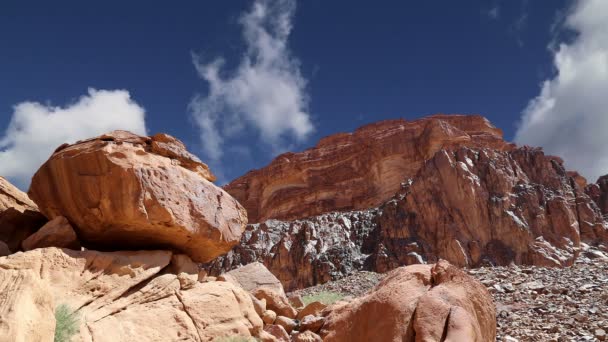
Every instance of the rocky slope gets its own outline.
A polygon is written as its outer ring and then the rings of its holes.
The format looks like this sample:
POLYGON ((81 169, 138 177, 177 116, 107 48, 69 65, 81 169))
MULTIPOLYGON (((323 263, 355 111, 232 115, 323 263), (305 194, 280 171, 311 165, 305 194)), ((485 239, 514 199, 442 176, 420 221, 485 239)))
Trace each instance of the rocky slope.
POLYGON ((322 139, 315 147, 299 153, 286 153, 279 156, 264 168, 251 171, 223 188, 234 197, 246 208, 250 223, 258 223, 270 218, 289 220, 311 216, 329 212, 357 210, 375 207, 392 197, 399 188, 403 180, 414 176, 427 160, 442 148, 450 148, 455 146, 488 147, 498 150, 510 150, 513 146, 502 139, 502 132, 490 124, 488 120, 480 116, 448 115, 436 115, 413 121, 397 120, 384 121, 364 126, 351 133, 340 133, 322 139))
POLYGON ((459 147, 447 150, 440 150, 423 164, 416 175, 403 181, 401 188, 394 197, 376 209, 360 211, 327 214, 291 221, 269 220, 260 224, 250 225, 238 246, 225 256, 214 261, 209 267, 212 273, 217 273, 254 261, 262 261, 290 289, 308 286, 346 275, 355 270, 366 270, 384 272, 402 265, 430 262, 443 258, 458 266, 475 267, 483 265, 507 265, 511 263, 544 266, 567 266, 573 264, 582 243, 595 245, 606 242, 608 226, 598 205, 603 195, 590 197, 575 178, 565 170, 559 158, 545 155, 540 149, 514 147, 506 151, 487 148, 459 147))
MULTIPOLYGON (((606 253, 585 246, 582 253, 573 266, 564 268, 551 268, 532 266, 483 267, 468 270, 467 273, 479 280, 492 295, 496 306, 497 324, 497 341, 507 342, 528 341, 544 342, 549 341, 603 341, 608 340, 608 260, 606 253)), ((340 294, 346 297, 358 297, 370 290, 380 282, 385 275, 363 271, 357 272, 338 280, 296 291, 287 295, 294 296, 309 296, 327 292, 340 294)))

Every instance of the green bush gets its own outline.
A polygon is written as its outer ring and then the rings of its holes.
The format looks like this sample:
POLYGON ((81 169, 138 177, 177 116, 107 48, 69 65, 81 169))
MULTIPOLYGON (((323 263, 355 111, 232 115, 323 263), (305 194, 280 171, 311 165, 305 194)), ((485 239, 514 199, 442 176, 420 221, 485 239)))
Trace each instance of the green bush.
POLYGON ((78 318, 77 314, 73 311, 65 304, 62 304, 56 307, 55 314, 56 323, 54 341, 57 342, 69 342, 74 335, 79 331, 79 325, 78 318))
POLYGON ((344 298, 343 294, 331 292, 323 291, 318 293, 302 297, 302 300, 305 306, 313 302, 317 301, 322 303, 328 305, 332 304, 344 298))

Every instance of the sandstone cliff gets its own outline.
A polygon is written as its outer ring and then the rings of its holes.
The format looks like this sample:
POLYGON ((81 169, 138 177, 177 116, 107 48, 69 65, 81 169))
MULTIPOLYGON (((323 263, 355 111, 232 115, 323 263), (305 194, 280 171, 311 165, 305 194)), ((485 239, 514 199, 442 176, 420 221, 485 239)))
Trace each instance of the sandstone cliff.
POLYGON ((502 139, 502 132, 490 124, 488 120, 480 116, 448 115, 436 115, 414 121, 398 120, 384 121, 361 127, 353 133, 336 134, 322 139, 315 147, 300 153, 286 153, 279 156, 264 168, 252 171, 225 186, 225 190, 238 200, 247 209, 249 222, 256 223, 271 218, 287 220, 311 216, 334 211, 344 211, 365 209, 377 206, 393 196, 404 179, 413 177, 427 160, 442 148, 450 148, 455 146, 488 147, 498 150, 508 150, 514 147, 502 139))
POLYGON ((547 266, 571 266, 579 253, 581 242, 594 245, 608 242, 608 225, 605 221, 608 182, 602 179, 596 184, 586 185, 586 180, 578 174, 566 171, 560 158, 546 155, 539 148, 517 147, 502 140, 498 131, 480 117, 455 117, 435 116, 410 123, 398 121, 375 124, 373 144, 354 139, 366 132, 369 125, 352 134, 326 138, 314 149, 290 156, 291 163, 279 158, 266 168, 252 172, 227 186, 237 198, 244 195, 243 189, 259 189, 246 194, 246 201, 257 197, 260 206, 245 205, 253 217, 262 218, 286 215, 298 220, 271 220, 248 226, 239 246, 209 265, 211 272, 216 273, 254 261, 262 262, 290 289, 308 286, 340 277, 357 269, 385 272, 402 265, 433 262, 443 258, 458 266, 507 265, 511 263, 547 266), (467 138, 442 140, 438 138, 403 139, 403 133, 409 130, 435 130, 434 137, 455 136, 445 133, 453 131, 456 124, 462 124, 460 132, 468 129, 467 138), (359 170, 373 170, 368 165, 391 159, 400 163, 389 163, 378 175, 389 175, 386 179, 359 170), (287 184, 286 170, 306 179, 305 185, 287 184), (329 153, 328 141, 360 153, 329 153), (332 177, 341 171, 355 176, 336 185, 332 177), (326 201, 319 194, 324 191, 335 191, 336 202, 326 201), (381 185, 394 190, 390 197, 375 190, 381 185), (370 156, 377 158, 364 164, 347 164, 370 156), (265 208, 275 201, 281 201, 283 209, 265 208), (307 217, 311 213, 324 212, 328 210, 341 211, 307 217), (430 154, 420 153, 419 147, 436 146, 427 150, 430 154), (358 206, 372 209, 345 211, 358 206), (281 191, 272 185, 284 181, 281 191), (318 171, 317 177, 309 177, 313 169, 318 171), (369 194, 370 201, 354 199, 364 197, 369 194), (380 149, 369 153, 370 146, 380 149), (415 140, 422 145, 410 145, 415 140))

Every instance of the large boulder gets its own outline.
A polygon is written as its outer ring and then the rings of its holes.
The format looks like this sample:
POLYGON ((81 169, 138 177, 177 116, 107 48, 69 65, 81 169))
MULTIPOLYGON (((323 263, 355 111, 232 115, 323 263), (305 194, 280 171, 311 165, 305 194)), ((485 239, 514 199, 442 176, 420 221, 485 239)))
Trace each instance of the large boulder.
POLYGON ((11 184, 4 178, 0 176, 0 241, 3 241, 11 251, 18 251, 21 247, 22 241, 39 229, 47 220, 39 211, 35 203, 23 192, 11 184))
POLYGON ((215 178, 204 163, 188 152, 180 141, 168 135, 160 134, 150 137, 144 137, 123 131, 116 131, 74 144, 60 146, 34 176, 28 194, 38 205, 42 213, 51 219, 60 216, 66 217, 73 225, 84 246, 93 249, 134 249, 167 248, 182 251, 198 262, 205 262, 227 251, 238 242, 247 221, 246 212, 237 201, 220 188, 211 183, 215 178))
POLYGON ((40 248, 31 251, 0 258, 0 294, 0 335, 15 337, 8 340, 25 341, 52 341, 55 322, 53 312, 56 307, 63 305, 76 311, 79 330, 73 341, 170 341, 177 340, 210 341, 229 336, 262 336, 263 322, 255 311, 249 294, 241 288, 227 282, 186 282, 181 279, 184 270, 182 258, 173 258, 170 251, 149 251, 115 252, 80 251, 52 248, 40 248), (181 274, 170 273, 173 269, 181 274), (171 265, 172 261, 181 265, 171 265))
POLYGON ((330 309, 321 332, 324 341, 412 341, 460 341, 481 342, 494 341, 496 336, 496 323, 495 308, 490 295, 483 285, 457 268, 442 260, 434 265, 415 265, 398 268, 390 273, 368 294, 347 303, 339 303, 330 309))

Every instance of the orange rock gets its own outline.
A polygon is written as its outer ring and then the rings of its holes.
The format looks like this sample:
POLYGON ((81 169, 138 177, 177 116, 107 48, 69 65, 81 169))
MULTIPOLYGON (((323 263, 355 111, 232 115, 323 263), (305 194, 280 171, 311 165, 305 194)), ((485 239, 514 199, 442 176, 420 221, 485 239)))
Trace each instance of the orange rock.
POLYGON ((289 335, 282 326, 278 325, 268 325, 264 327, 264 331, 268 333, 274 337, 275 341, 284 342, 289 342, 290 340, 289 335))
POLYGON ((35 203, 23 192, 11 184, 4 178, 0 176, 0 241, 3 241, 11 251, 15 252, 20 250, 22 241, 35 232, 48 221, 39 211, 35 203))
POLYGON ((238 242, 247 221, 246 213, 236 200, 209 181, 215 179, 206 165, 186 151, 182 143, 167 135, 158 135, 151 137, 141 137, 125 131, 115 131, 99 137, 60 147, 38 171, 34 176, 28 193, 47 217, 65 216, 73 225, 84 247, 107 249, 170 248, 188 254, 194 261, 205 262, 227 251, 238 242))
POLYGON ((327 307, 327 305, 321 302, 317 301, 310 303, 304 307, 301 311, 298 312, 297 319, 302 319, 306 316, 308 315, 319 316, 323 310, 327 307))
POLYGON ((261 300, 265 300, 266 302, 267 309, 274 311, 278 315, 284 316, 290 318, 296 318, 297 312, 289 303, 284 293, 279 292, 272 288, 266 287, 261 287, 256 289, 252 292, 255 297, 261 300))
POLYGON ((62 216, 57 216, 46 224, 36 232, 23 241, 22 244, 23 250, 26 251, 37 248, 52 247, 67 248, 76 250, 80 250, 81 247, 75 232, 66 218, 62 216))
POLYGON ((289 219, 302 218, 328 212, 364 209, 377 206, 391 197, 398 190, 405 179, 413 177, 423 165, 425 160, 431 158, 438 150, 455 146, 488 147, 504 150, 512 149, 512 145, 502 140, 502 132, 490 124, 488 120, 480 116, 446 115, 437 115, 413 121, 399 120, 382 121, 359 128, 353 133, 336 134, 322 139, 315 147, 300 153, 286 153, 279 156, 264 168, 252 171, 225 186, 225 190, 237 199, 247 210, 250 222, 260 222, 270 218, 289 219))
POLYGON ((349 303, 339 304, 331 308, 321 332, 324 341, 434 341, 440 340, 481 342, 494 341, 496 336, 496 324, 495 309, 490 295, 483 285, 445 261, 441 261, 434 265, 414 265, 400 268, 391 272, 368 294, 349 303))
POLYGON ((308 331, 315 332, 315 333, 319 331, 323 325, 325 320, 323 317, 315 316, 311 315, 307 315, 301 319, 300 326, 300 330, 303 331, 308 331))
POLYGON ((80 323, 80 330, 73 340, 84 341, 172 341, 176 340, 213 341, 236 335, 246 337, 262 337, 263 322, 256 313, 249 295, 245 290, 227 282, 183 282, 180 278, 185 272, 178 274, 164 273, 178 268, 169 265, 180 258, 173 258, 170 251, 134 251, 114 252, 80 251, 52 248, 40 248, 24 253, 17 253, 0 259, 0 291, 4 296, 0 310, 0 340, 8 336, 10 341, 52 341, 54 329, 54 310, 57 305, 64 305, 77 311, 80 323))

